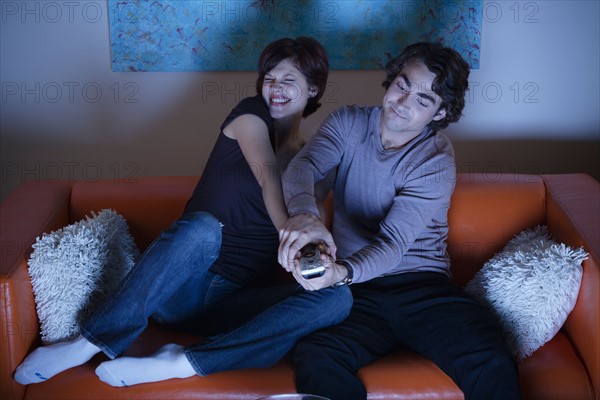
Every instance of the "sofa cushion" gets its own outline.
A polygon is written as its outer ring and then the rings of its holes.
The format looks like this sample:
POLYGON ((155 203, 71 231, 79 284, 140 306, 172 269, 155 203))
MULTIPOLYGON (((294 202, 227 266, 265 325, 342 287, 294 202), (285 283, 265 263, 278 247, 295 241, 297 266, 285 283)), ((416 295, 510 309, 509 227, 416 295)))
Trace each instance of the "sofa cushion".
POLYGON ((49 344, 71 339, 78 335, 80 322, 92 312, 97 304, 108 297, 135 263, 139 253, 128 230, 126 221, 112 210, 106 209, 83 220, 37 238, 29 262, 29 269, 38 316, 40 321, 42 342, 49 344))
POLYGON ((550 237, 546 226, 539 226, 534 229, 526 230, 515 236, 501 252, 492 257, 466 286, 466 290, 489 307, 498 318, 514 354, 520 359, 524 359, 556 335, 574 307, 577 299, 582 276, 581 262, 588 256, 583 249, 572 249, 565 245, 556 243, 550 237))
MULTIPOLYGON (((100 381, 94 372, 99 363, 108 359, 105 355, 98 355, 85 364, 72 369, 45 382, 27 387, 26 399, 94 400, 99 399, 154 399, 159 400, 180 398, 210 400, 255 400, 262 396, 295 392, 294 371, 290 356, 286 357, 271 368, 241 370, 222 372, 203 377, 198 376, 186 379, 176 379, 125 388, 114 388, 100 381)), ((370 397, 374 399, 416 399, 457 400, 463 398, 460 388, 431 361, 409 350, 400 349, 362 368, 358 374, 368 388, 370 397)), ((565 335, 559 333, 556 337, 519 365, 524 399, 576 399, 593 398, 585 369, 565 335)), ((149 327, 124 354, 130 356, 144 356, 153 353, 165 343, 177 343, 188 345, 198 342, 202 338, 167 330, 150 321, 149 327)))

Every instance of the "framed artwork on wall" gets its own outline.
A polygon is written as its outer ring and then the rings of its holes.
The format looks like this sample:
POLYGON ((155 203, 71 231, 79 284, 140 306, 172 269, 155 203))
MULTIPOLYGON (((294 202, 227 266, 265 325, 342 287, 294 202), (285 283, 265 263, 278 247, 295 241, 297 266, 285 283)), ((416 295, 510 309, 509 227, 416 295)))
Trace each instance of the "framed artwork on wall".
POLYGON ((360 70, 381 69, 390 58, 398 53, 408 44, 419 41, 438 41, 454 48, 476 69, 479 65, 482 13, 482 0, 236 0, 207 1, 203 0, 108 0, 112 67, 114 72, 137 71, 234 71, 255 70, 258 56, 266 44, 281 37, 311 36, 319 40, 327 49, 332 70, 360 70))

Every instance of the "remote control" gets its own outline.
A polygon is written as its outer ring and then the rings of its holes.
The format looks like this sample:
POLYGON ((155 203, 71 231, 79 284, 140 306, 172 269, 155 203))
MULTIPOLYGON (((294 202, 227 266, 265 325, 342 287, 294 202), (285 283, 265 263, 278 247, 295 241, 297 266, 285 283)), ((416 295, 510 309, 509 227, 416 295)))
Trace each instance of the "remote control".
POLYGON ((301 254, 300 263, 302 270, 301 272, 303 277, 306 279, 310 279, 322 276, 325 272, 325 268, 322 261, 320 257, 320 252, 318 248, 313 244, 308 244, 301 250, 301 254))

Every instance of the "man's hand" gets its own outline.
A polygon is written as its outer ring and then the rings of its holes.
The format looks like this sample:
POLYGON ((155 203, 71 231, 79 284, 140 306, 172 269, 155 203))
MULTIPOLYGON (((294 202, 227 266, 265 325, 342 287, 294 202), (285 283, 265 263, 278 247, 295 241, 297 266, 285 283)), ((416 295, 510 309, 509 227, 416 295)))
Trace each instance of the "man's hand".
POLYGON ((342 265, 336 264, 332 258, 329 257, 323 262, 325 267, 325 272, 323 276, 306 280, 302 275, 300 266, 296 266, 291 272, 297 282, 305 289, 309 291, 313 291, 332 286, 334 284, 344 279, 348 275, 348 270, 342 265))
POLYGON ((288 219, 279 232, 279 236, 280 242, 278 254, 278 261, 286 271, 291 272, 295 269, 299 269, 300 250, 309 243, 315 243, 319 245, 323 261, 328 256, 335 259, 336 247, 331 234, 318 217, 308 213, 302 213, 288 219))

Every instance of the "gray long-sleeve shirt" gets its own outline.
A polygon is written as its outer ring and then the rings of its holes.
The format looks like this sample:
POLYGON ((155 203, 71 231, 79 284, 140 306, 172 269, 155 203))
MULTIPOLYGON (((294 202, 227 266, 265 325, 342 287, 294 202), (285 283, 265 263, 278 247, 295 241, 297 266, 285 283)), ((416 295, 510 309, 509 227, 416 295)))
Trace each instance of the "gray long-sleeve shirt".
POLYGON ((314 184, 336 170, 333 184, 334 206, 334 220, 332 234, 338 248, 337 256, 351 264, 354 270, 354 282, 362 282, 385 275, 418 271, 433 271, 449 274, 449 261, 446 250, 446 242, 448 231, 447 215, 456 175, 452 145, 445 135, 427 129, 401 149, 384 150, 379 133, 380 107, 349 106, 337 110, 328 117, 318 131, 287 167, 282 180, 286 203, 291 217, 305 211, 319 216, 314 193, 314 184))

